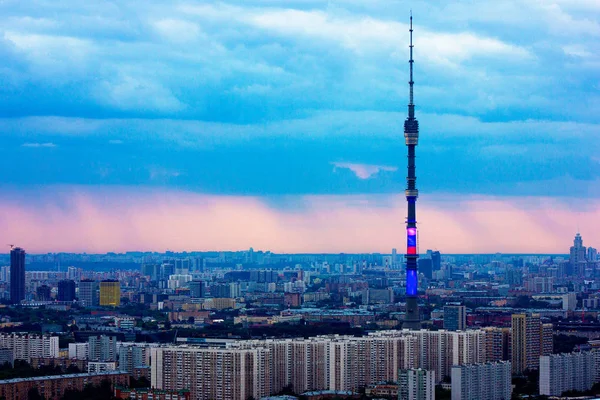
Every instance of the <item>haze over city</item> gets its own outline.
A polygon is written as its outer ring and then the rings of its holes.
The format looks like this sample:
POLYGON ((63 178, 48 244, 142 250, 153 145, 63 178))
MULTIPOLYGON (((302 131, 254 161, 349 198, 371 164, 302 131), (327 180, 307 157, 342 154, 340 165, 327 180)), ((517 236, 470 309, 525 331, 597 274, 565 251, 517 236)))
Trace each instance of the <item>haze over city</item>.
POLYGON ((58 252, 156 251, 266 249, 278 252, 386 252, 404 245, 406 157, 402 131, 407 101, 408 19, 410 7, 415 15, 415 105, 420 124, 418 167, 420 248, 437 248, 446 253, 564 253, 577 230, 591 243, 599 243, 599 123, 600 9, 597 2, 560 0, 552 2, 520 1, 482 2, 331 1, 235 2, 119 3, 10 1, 0 4, 0 80, 1 185, 0 196, 0 243, 17 243, 31 253, 58 252))

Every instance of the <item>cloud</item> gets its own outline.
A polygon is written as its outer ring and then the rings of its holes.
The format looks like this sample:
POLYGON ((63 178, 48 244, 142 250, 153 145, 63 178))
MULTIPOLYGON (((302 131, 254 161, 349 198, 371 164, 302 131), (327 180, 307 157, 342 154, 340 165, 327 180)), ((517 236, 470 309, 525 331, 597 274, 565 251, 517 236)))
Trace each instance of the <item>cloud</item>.
POLYGON ((397 171, 397 167, 381 165, 377 165, 361 164, 342 162, 330 162, 334 167, 334 172, 339 168, 348 169, 354 173, 358 179, 368 179, 382 171, 386 171, 393 172, 397 171))
POLYGON ((49 142, 43 143, 32 142, 22 143, 22 147, 35 148, 53 148, 57 146, 53 143, 49 142))
MULTIPOLYGON (((309 196, 291 197, 289 201, 303 203, 302 209, 273 208, 263 197, 215 196, 168 190, 60 186, 16 194, 3 190, 0 199, 0 240, 21 245, 31 253, 84 251, 91 252, 142 250, 154 251, 235 250, 251 247, 278 252, 326 252, 337 253, 390 252, 392 248, 402 249, 404 245, 404 223, 407 202, 403 196, 309 196)), ((418 204, 420 249, 437 248, 446 253, 568 253, 578 220, 585 243, 591 245, 600 241, 594 221, 600 217, 600 204, 597 200, 562 203, 549 198, 510 198, 445 196, 435 201, 420 199, 418 204)))

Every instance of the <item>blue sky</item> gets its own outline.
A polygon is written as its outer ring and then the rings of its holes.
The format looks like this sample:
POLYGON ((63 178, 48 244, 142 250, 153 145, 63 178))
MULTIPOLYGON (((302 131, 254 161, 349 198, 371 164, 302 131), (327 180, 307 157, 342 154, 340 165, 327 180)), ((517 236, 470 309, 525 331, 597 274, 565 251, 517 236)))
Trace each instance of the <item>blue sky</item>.
POLYGON ((412 7, 415 26, 415 99, 421 130, 417 164, 418 185, 424 200, 486 196, 502 199, 548 198, 568 208, 594 207, 600 192, 600 5, 595 0, 443 1, 319 1, 143 2, 15 1, 0 2, 0 130, 0 167, 5 199, 37 198, 29 193, 80 187, 111 193, 112 189, 173 191, 217 196, 254 196, 273 207, 300 208, 303 196, 394 196, 404 189, 406 160, 402 132, 408 94, 408 14, 412 7))

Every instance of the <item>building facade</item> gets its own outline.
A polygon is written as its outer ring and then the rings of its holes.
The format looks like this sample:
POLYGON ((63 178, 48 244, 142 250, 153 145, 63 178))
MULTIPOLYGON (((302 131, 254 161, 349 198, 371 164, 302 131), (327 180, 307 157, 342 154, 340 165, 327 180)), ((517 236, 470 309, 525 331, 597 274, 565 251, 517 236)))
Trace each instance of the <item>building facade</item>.
POLYGON ((265 349, 207 349, 182 346, 172 347, 152 348, 151 388, 172 391, 185 389, 190 390, 192 398, 198 400, 246 400, 251 397, 258 399, 271 394, 270 381, 269 351, 265 349))
POLYGON ((399 374, 399 383, 398 400, 435 400, 435 372, 421 369, 409 369, 407 370, 401 370, 399 374))
POLYGON ((444 324, 443 322, 444 329, 452 331, 466 330, 466 307, 463 305, 449 305, 444 307, 444 324))
POLYGON ((14 360, 23 360, 29 362, 32 357, 59 357, 59 340, 58 336, 43 335, 20 333, 0 333, 0 348, 10 349, 12 352, 14 360))
POLYGON ((75 281, 71 280, 63 280, 58 282, 58 301, 74 301, 76 297, 76 286, 75 281))
POLYGON ((98 282, 93 280, 82 280, 79 282, 78 293, 78 298, 80 302, 82 302, 85 307, 94 307, 98 306, 98 282))
POLYGON ((88 359, 91 361, 116 361, 117 351, 117 336, 98 335, 100 336, 90 336, 88 339, 88 359))
POLYGON ((578 352, 567 354, 556 354, 540 357, 540 374, 539 387, 540 395, 553 396, 561 396, 563 392, 572 390, 581 391, 590 390, 596 381, 596 374, 600 365, 596 365, 596 354, 593 352, 578 352))
POLYGON ((10 299, 12 304, 18 304, 25 299, 25 251, 21 248, 18 247, 11 249, 10 254, 10 299))
POLYGON ((121 293, 120 282, 116 280, 105 280, 100 282, 100 299, 99 306, 106 306, 117 307, 120 305, 121 293))
POLYGON ((526 370, 534 370, 538 369, 540 356, 552 354, 553 347, 552 336, 552 324, 542 324, 540 318, 540 314, 513 314, 511 326, 512 330, 511 335, 512 343, 511 347, 512 357, 513 373, 517 374, 521 374, 526 370))
POLYGON ((29 378, 21 378, 6 380, 0 380, 0 398, 13 399, 27 399, 29 390, 36 387, 43 399, 50 400, 59 400, 67 389, 83 390, 89 384, 97 386, 107 379, 114 386, 129 386, 129 374, 121 372, 108 372, 101 374, 87 374, 87 373, 37 377, 29 378))
POLYGON ((463 365, 452 366, 451 385, 451 396, 452 400, 510 400, 512 393, 512 372, 511 363, 507 361, 501 361, 492 363, 463 365))

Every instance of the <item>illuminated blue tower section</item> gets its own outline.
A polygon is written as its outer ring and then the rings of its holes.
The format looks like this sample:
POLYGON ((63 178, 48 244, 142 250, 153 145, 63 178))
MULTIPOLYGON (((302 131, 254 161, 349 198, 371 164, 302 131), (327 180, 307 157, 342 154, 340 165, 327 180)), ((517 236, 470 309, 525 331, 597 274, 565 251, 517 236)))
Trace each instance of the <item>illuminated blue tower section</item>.
POLYGON ((407 250, 405 255, 406 261, 406 310, 403 328, 415 330, 421 328, 420 312, 418 306, 418 280, 417 261, 418 257, 417 240, 416 203, 418 192, 416 188, 415 161, 415 149, 418 143, 419 129, 418 122, 415 117, 415 109, 413 95, 413 49, 412 36, 413 32, 412 25, 412 14, 410 20, 410 57, 409 64, 410 68, 409 95, 408 116, 404 123, 404 133, 405 141, 408 151, 408 164, 407 187, 405 191, 408 209, 408 214, 406 222, 407 242, 407 250))

